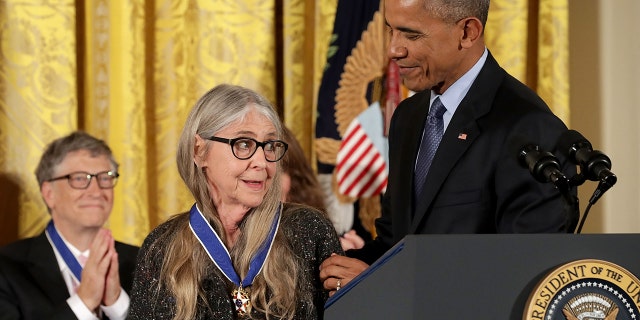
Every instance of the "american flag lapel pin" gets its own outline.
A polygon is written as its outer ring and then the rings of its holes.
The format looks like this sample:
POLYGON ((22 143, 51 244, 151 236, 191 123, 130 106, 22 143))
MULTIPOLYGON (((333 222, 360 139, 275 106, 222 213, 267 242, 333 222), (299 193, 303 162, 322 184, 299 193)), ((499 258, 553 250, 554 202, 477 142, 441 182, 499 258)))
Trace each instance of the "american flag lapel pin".
POLYGON ((466 140, 467 138, 467 134, 465 133, 459 133, 458 135, 458 139, 462 140, 466 140))

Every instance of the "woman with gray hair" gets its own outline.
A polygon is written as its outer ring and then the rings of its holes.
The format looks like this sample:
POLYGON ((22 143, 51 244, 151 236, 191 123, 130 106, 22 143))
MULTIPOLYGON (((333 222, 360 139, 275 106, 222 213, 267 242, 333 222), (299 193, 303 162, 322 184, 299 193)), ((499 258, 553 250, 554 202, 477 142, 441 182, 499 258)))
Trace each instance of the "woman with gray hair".
POLYGON ((205 93, 190 112, 179 141, 177 160, 180 175, 195 198, 195 203, 190 211, 174 216, 151 232, 144 242, 139 256, 134 280, 130 319, 321 319, 324 303, 328 296, 319 279, 319 264, 333 253, 342 253, 337 235, 331 223, 316 209, 306 206, 281 203, 280 161, 289 146, 282 139, 282 125, 272 106, 265 98, 253 91, 239 86, 220 85, 205 93))

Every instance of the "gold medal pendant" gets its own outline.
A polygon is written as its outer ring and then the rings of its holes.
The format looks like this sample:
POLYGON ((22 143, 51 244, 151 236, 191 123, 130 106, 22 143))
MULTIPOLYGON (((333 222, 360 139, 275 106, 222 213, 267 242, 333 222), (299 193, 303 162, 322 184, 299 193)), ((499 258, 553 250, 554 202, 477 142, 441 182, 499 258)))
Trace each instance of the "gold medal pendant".
POLYGON ((239 315, 245 315, 250 313, 251 309, 251 305, 249 295, 247 291, 245 291, 241 286, 233 290, 232 295, 232 300, 239 315))
POLYGON ((254 280, 261 270, 267 260, 280 223, 282 204, 279 205, 272 222, 269 233, 260 248, 254 254, 250 261, 246 274, 243 279, 237 274, 229 252, 222 241, 205 216, 194 203, 189 213, 189 226, 193 233, 218 269, 233 285, 239 286, 231 292, 231 301, 235 307, 238 316, 243 318, 251 313, 250 288, 254 280))

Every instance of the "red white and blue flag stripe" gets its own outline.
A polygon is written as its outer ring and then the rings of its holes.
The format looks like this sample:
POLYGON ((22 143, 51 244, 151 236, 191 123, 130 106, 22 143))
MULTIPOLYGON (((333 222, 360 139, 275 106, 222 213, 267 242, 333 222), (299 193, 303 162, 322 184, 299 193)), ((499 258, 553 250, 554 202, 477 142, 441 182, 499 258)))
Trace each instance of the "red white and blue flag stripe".
POLYGON ((341 146, 337 156, 337 163, 336 172, 339 192, 350 197, 371 197, 383 193, 386 189, 388 176, 387 163, 388 142, 384 134, 384 121, 382 111, 378 102, 375 102, 351 122, 342 139, 341 146))

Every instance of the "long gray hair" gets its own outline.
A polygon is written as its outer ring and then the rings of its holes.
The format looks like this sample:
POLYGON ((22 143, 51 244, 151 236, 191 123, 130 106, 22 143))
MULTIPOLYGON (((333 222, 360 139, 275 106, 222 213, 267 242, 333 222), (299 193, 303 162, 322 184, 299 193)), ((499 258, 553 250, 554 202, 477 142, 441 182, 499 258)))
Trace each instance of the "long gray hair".
MULTIPOLYGON (((188 116, 180 138, 177 153, 177 164, 180 175, 193 195, 199 208, 224 242, 228 244, 219 216, 208 189, 206 175, 195 163, 195 148, 196 134, 206 139, 246 116, 253 109, 271 120, 278 133, 278 138, 282 137, 282 126, 275 110, 266 99, 254 91, 238 86, 224 84, 215 87, 206 93, 198 100, 188 116)), ((170 238, 167 247, 160 250, 167 250, 162 265, 161 282, 176 298, 176 311, 174 319, 187 319, 194 318, 197 312, 196 307, 199 298, 206 305, 205 295, 201 287, 210 259, 192 233, 188 223, 188 213, 174 218, 179 220, 173 229, 167 230, 164 236, 170 238)), ((300 290, 299 277, 303 277, 302 267, 282 233, 278 232, 262 270, 250 288, 250 298, 255 309, 266 314, 267 318, 273 317, 287 319, 294 318, 298 301, 311 301, 312 297, 307 293, 300 290)), ((267 237, 272 222, 280 205, 280 163, 270 187, 267 191, 261 204, 249 211, 239 226, 241 233, 230 253, 234 267, 242 280, 246 275, 252 258, 260 248, 267 237)), ((204 153, 209 152, 206 144, 204 153)))
MULTIPOLYGON (((196 134, 205 139, 216 134, 231 124, 243 119, 251 110, 255 110, 270 120, 277 130, 278 137, 282 137, 282 126, 278 116, 271 104, 259 94, 247 88, 226 84, 222 84, 215 87, 207 92, 198 100, 188 116, 182 132, 177 150, 177 164, 180 175, 195 198, 196 202, 205 215, 217 224, 219 221, 216 214, 210 215, 215 212, 207 184, 206 174, 195 165, 195 138, 196 134)), ((275 175, 271 188, 267 192, 262 204, 254 210, 261 211, 265 210, 271 212, 268 216, 273 216, 280 198, 280 191, 279 174, 275 175)), ((208 152, 208 144, 206 144, 204 154, 208 152)), ((265 225, 271 225, 268 221, 265 225)), ((271 221, 269 217, 264 217, 271 221)), ((220 236, 224 236, 223 232, 220 236)))

